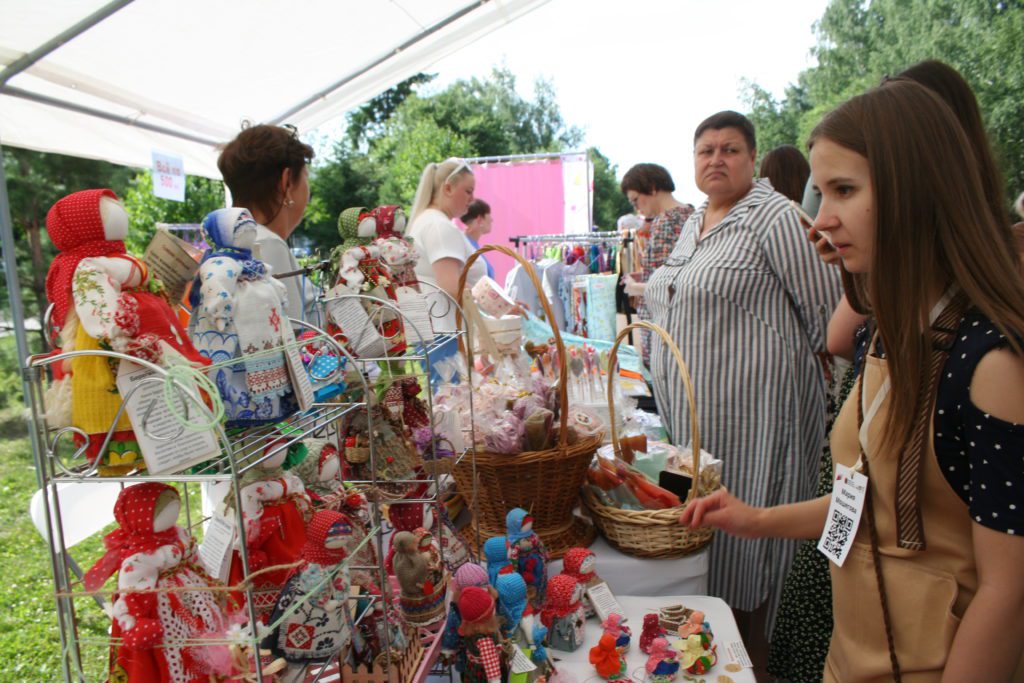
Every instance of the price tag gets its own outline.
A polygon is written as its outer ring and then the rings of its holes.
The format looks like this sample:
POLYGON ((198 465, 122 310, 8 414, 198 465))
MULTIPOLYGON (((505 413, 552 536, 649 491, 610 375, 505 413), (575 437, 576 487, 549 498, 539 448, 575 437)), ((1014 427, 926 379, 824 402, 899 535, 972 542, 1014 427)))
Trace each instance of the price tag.
POLYGON ((523 651, 517 644, 510 642, 510 663, 511 673, 516 674, 521 674, 533 672, 537 669, 536 665, 523 651))
POLYGON ((617 613, 623 617, 623 622, 626 622, 625 611, 617 600, 606 582, 601 582, 586 589, 586 594, 594 608, 600 622, 604 622, 610 614, 617 613))
MULTIPOLYGON (((223 582, 228 581, 231 554, 233 547, 235 532, 235 518, 220 514, 215 514, 211 519, 205 531, 203 541, 199 549, 199 559, 203 566, 210 575, 223 582)), ((227 512, 233 514, 233 510, 227 512)))
POLYGON ((856 535, 864 505, 868 480, 866 476, 844 465, 836 464, 836 471, 826 525, 816 547, 837 566, 843 565, 856 535))
POLYGON ((294 392, 301 411, 305 412, 311 408, 315 402, 314 391, 308 373, 303 364, 299 348, 296 343, 296 338, 289 322, 285 321, 281 330, 282 341, 285 346, 285 357, 294 392))
POLYGON ((350 347, 358 355, 364 357, 380 357, 385 355, 386 351, 383 339, 370 321, 369 317, 359 299, 342 297, 328 300, 327 305, 328 314, 347 339, 350 347))
MULTIPOLYGON (((172 412, 165 399, 163 377, 158 381, 142 382, 159 375, 155 372, 130 361, 122 361, 118 370, 117 385, 120 394, 126 401, 125 407, 148 470, 150 474, 172 474, 217 456, 221 452, 213 429, 198 431, 184 428, 172 412)), ((178 415, 187 415, 195 422, 202 423, 209 420, 207 412, 199 413, 200 409, 194 401, 184 398, 179 390, 174 390, 173 395, 178 415)))
POLYGON ((726 650, 731 661, 743 668, 753 668, 752 662, 748 654, 742 641, 734 641, 726 643, 726 650))
POLYGON ((185 202, 185 175, 182 157, 160 152, 153 150, 152 155, 153 166, 152 173, 153 194, 157 197, 180 202, 185 202))

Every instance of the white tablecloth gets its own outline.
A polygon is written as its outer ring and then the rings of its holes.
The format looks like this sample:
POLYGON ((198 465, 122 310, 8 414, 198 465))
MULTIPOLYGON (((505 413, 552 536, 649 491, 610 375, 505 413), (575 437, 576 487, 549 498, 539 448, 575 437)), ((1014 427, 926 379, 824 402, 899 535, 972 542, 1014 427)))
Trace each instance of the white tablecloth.
MULTIPOLYGON (((727 676, 735 683, 757 683, 751 668, 744 668, 737 672, 727 671, 726 666, 734 661, 730 649, 742 651, 746 660, 744 646, 730 608, 719 598, 694 595, 668 595, 651 597, 616 595, 625 612, 633 635, 630 651, 627 655, 628 668, 633 680, 644 681, 644 667, 647 657, 639 649, 639 639, 644 614, 655 612, 661 607, 680 604, 686 607, 703 611, 714 635, 714 643, 717 648, 718 663, 709 671, 699 677, 707 681, 718 681, 721 675, 727 676)), ((581 682, 597 676, 589 661, 589 650, 597 644, 603 631, 594 617, 586 622, 586 638, 584 646, 570 654, 549 648, 548 652, 555 660, 556 667, 571 673, 581 682)))
MULTIPOLYGON (((609 586, 614 594, 641 595, 702 595, 707 594, 708 548, 682 558, 674 559, 641 559, 626 555, 611 547, 600 535, 590 547, 596 556, 596 572, 609 586)), ((555 576, 562 571, 562 560, 555 560, 548 573, 549 577, 555 576)))

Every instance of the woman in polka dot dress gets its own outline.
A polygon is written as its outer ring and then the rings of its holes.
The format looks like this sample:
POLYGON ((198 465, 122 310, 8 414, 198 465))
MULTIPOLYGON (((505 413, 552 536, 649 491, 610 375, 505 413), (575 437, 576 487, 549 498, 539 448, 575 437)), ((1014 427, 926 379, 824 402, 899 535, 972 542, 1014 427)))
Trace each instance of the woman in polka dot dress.
MULTIPOLYGON (((814 227, 833 241, 846 270, 846 294, 856 309, 873 314, 876 326, 865 348, 861 377, 836 420, 831 439, 833 459, 866 475, 864 515, 849 535, 851 549, 842 566, 831 565, 834 630, 824 674, 825 681, 1024 681, 1024 621, 1019 618, 1024 601, 1024 462, 1024 361, 1020 336, 1024 331, 1024 286, 1009 225, 994 214, 985 197, 978 161, 954 114, 937 96, 916 83, 897 78, 844 104, 827 116, 810 136, 812 175, 823 201, 814 227)), ((827 519, 829 497, 768 509, 751 508, 723 491, 699 500, 684 512, 683 523, 710 524, 741 536, 819 537, 827 519)))

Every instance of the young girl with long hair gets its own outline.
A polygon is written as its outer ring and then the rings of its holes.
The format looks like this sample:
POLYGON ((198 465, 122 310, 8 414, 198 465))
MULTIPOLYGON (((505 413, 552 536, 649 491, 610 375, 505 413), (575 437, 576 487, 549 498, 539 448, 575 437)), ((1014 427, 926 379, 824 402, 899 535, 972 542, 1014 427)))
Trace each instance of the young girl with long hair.
MULTIPOLYGON (((814 228, 830 235, 849 274, 848 291, 876 321, 858 382, 838 417, 831 437, 833 460, 867 476, 864 512, 844 564, 831 566, 835 627, 824 676, 826 681, 1024 681, 1020 660, 1024 641, 1024 538, 1024 363, 1019 335, 1024 331, 1024 290, 1009 225, 992 215, 975 152, 953 113, 935 93, 915 83, 896 80, 848 101, 826 116, 810 136, 812 176, 823 197, 814 228)), ((829 507, 829 497, 773 508, 751 508, 723 490, 690 504, 680 521, 695 526, 708 523, 736 536, 814 538, 822 533, 829 507)))

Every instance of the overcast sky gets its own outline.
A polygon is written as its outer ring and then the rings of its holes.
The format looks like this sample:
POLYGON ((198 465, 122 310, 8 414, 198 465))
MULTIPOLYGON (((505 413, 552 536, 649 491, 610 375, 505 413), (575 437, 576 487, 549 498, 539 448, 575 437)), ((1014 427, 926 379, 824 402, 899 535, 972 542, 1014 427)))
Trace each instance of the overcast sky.
POLYGON ((439 77, 431 87, 442 87, 459 78, 487 75, 494 64, 505 63, 516 76, 522 95, 531 96, 533 79, 541 75, 553 81, 564 120, 585 129, 585 146, 596 146, 618 166, 619 177, 635 162, 656 162, 668 167, 677 185, 676 197, 696 204, 704 198, 693 183, 692 134, 699 121, 722 108, 743 110, 740 94, 742 78, 755 81, 779 97, 801 70, 815 63, 809 52, 814 43, 813 24, 824 11, 828 0, 799 0, 769 3, 762 0, 630 0, 611 2, 596 0, 552 0, 526 16, 430 67, 439 77))

